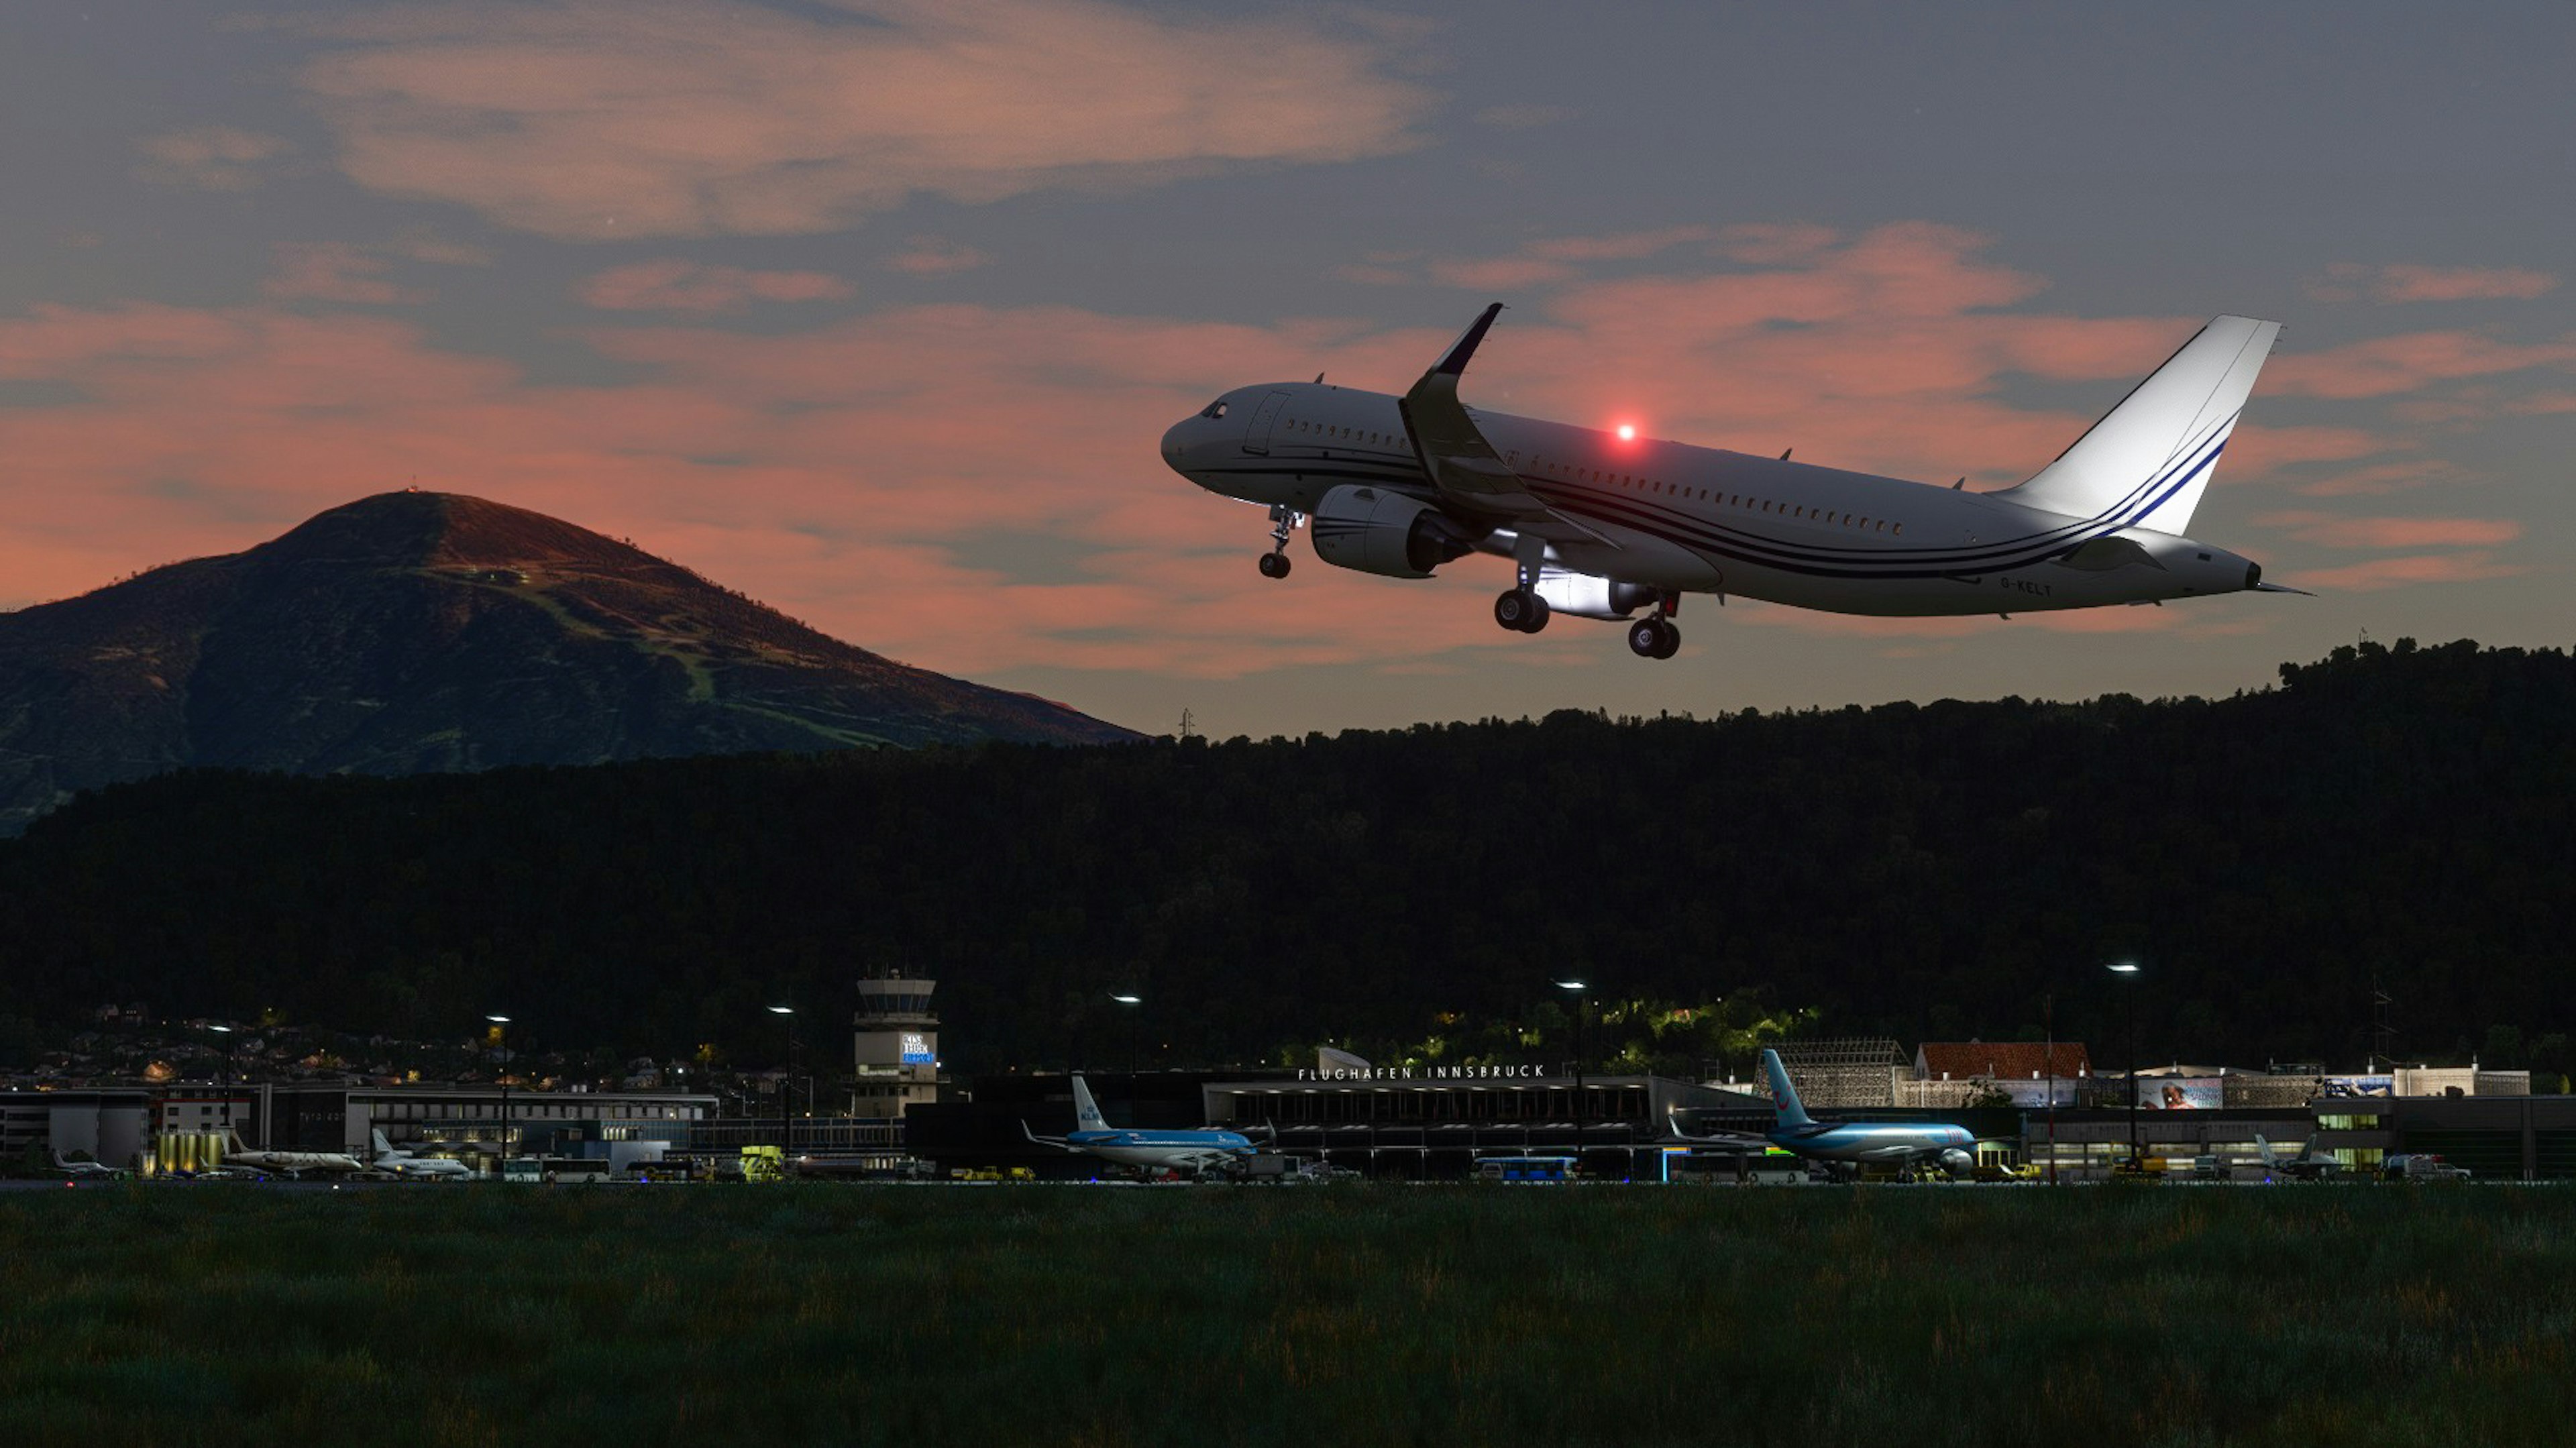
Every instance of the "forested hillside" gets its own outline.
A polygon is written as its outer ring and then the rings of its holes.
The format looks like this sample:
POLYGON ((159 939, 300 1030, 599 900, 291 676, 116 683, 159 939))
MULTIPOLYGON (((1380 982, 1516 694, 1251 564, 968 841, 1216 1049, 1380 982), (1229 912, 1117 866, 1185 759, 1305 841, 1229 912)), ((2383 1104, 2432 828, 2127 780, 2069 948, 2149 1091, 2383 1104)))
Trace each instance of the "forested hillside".
POLYGON ((340 1028, 435 1036, 502 1009, 554 1042, 673 1053, 710 1040, 757 1055, 776 1034, 765 1003, 793 999, 817 1034, 838 1030, 855 975, 895 967, 938 976, 949 1064, 965 1070, 1124 1056, 1128 1023, 1108 993, 1144 994, 1149 1060, 1253 1060, 1319 1038, 1418 1038, 1440 1011, 1491 1019, 1534 1009, 1570 971, 1614 994, 1702 1001, 1759 984, 1833 1033, 2008 1037, 2036 1030, 2052 992, 2059 1032, 2116 1046, 2120 1009, 2102 961, 2137 958, 2139 1034, 2150 1056, 2257 1063, 2273 1057, 2359 1061, 2375 979, 2395 998, 2400 1051, 2433 1056, 2477 1048, 2497 1026, 2534 1038, 2576 1024, 2568 968, 2576 930, 2576 665, 2562 652, 2397 645, 2284 668, 2280 687, 2224 700, 1943 703, 1693 721, 1577 716, 1257 742, 967 748, 682 760, 401 779, 184 774, 86 796, 0 849, 0 936, 12 995, 57 1020, 114 998, 168 1013, 278 1011, 340 1028))

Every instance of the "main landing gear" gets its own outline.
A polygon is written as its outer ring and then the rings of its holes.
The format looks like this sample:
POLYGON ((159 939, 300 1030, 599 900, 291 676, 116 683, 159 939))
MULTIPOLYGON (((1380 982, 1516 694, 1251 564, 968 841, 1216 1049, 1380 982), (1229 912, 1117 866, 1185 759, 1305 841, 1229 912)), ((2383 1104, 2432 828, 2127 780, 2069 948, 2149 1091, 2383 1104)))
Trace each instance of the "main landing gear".
POLYGON ((1266 578, 1283 579, 1291 572, 1291 559, 1285 551, 1293 530, 1299 521, 1299 513, 1283 505, 1273 505, 1271 510, 1273 549, 1259 559, 1259 570, 1266 578))
POLYGON ((1656 612, 1634 622, 1628 630, 1628 642, 1633 652, 1642 657, 1661 660, 1672 658, 1680 647, 1680 635, 1674 620, 1678 602, 1677 595, 1667 592, 1659 600, 1656 612))
POLYGON ((1535 634, 1546 626, 1551 612, 1549 604, 1536 590, 1544 564, 1544 541, 1524 532, 1515 543, 1514 554, 1517 570, 1517 586, 1496 598, 1494 613, 1497 623, 1507 630, 1535 634))
POLYGON ((1508 630, 1535 634, 1545 627, 1551 611, 1545 599, 1531 589, 1515 588, 1499 595, 1493 608, 1497 624, 1508 630))

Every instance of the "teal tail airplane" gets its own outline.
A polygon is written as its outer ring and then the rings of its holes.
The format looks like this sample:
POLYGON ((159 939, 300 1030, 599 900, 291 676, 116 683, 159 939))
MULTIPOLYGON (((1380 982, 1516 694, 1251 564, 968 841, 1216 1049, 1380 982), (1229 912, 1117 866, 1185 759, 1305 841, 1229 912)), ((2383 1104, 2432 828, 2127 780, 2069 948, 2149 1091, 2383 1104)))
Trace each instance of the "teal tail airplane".
POLYGON ((1823 1123, 1809 1116, 1775 1049, 1762 1051, 1763 1069, 1778 1108, 1775 1129, 1761 1137, 1739 1132, 1690 1137, 1674 1126, 1673 1138, 1696 1143, 1749 1147, 1766 1143, 1806 1159, 1842 1169, 1868 1164, 1892 1164, 1907 1168, 1938 1167, 1953 1176, 1964 1176, 1974 1166, 1974 1134, 1956 1125, 1896 1123, 1823 1123))

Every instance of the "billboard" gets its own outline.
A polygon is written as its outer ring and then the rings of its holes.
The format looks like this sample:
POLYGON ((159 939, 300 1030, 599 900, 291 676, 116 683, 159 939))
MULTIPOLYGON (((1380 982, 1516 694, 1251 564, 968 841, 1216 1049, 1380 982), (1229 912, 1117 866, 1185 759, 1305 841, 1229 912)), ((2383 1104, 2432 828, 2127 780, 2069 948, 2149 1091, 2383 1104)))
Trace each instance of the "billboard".
POLYGON ((937 1064, 935 1051, 926 1033, 910 1031, 900 1033, 899 1064, 929 1066, 937 1064))
POLYGON ((2139 1078, 2138 1106, 2143 1109, 2182 1110, 2218 1109, 2224 1105, 2223 1079, 2219 1077, 2143 1076, 2139 1078))
POLYGON ((2395 1084, 2393 1075, 2339 1075, 2321 1078, 2319 1096, 2327 1098, 2393 1097, 2395 1084))

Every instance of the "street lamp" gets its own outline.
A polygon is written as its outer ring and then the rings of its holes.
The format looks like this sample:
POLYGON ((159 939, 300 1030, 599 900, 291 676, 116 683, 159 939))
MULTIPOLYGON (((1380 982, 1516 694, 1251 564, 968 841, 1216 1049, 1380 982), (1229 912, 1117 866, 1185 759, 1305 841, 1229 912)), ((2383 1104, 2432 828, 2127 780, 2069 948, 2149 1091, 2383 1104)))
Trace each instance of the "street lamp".
MULTIPOLYGON (((2132 1152, 2130 1163, 2132 1171, 2142 1169, 2143 1154, 2139 1131, 2139 1107, 2138 1084, 2136 1077, 2137 1047, 2135 1001, 2136 992, 2132 989, 2122 993, 2126 1023, 2128 1065, 2127 1070, 2129 1122, 2132 1152)), ((2108 971, 2125 980, 2134 980, 2141 968, 2134 962, 2117 962, 2107 966, 2108 971)))
POLYGON ((1579 1130, 1585 1107, 1585 1091, 1584 1070, 1588 1031, 1588 982, 1581 979, 1567 979, 1553 982, 1561 989, 1575 993, 1578 1001, 1578 1028, 1575 1059, 1576 1118, 1579 1130))
POLYGON ((492 1037, 497 1080, 500 1085, 500 1122, 497 1145, 496 1178, 507 1181, 507 1164, 510 1153, 509 1139, 511 1118, 509 1094, 510 1088, 506 1063, 506 1027, 513 1018, 503 1014, 486 1013, 484 1019, 493 1025, 492 1037))
POLYGON ((793 1156, 791 1097, 795 1060, 794 1007, 785 1005, 771 1005, 766 1009, 782 1018, 786 1031, 786 1070, 781 1082, 781 1147, 793 1156))
POLYGON ((232 1127, 229 1085, 237 1073, 235 1062, 235 1031, 232 1026, 223 1024, 210 1024, 207 1029, 224 1037, 225 1057, 225 1076, 221 1084, 223 1099, 223 1118, 228 1135, 232 1127))
POLYGON ((1138 1038, 1140 1029, 1142 997, 1131 993, 1113 993, 1110 998, 1127 1009, 1129 1042, 1127 1084, 1131 1125, 1136 1122, 1135 1107, 1137 1092, 1138 1056, 1138 1038))

